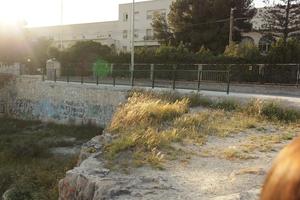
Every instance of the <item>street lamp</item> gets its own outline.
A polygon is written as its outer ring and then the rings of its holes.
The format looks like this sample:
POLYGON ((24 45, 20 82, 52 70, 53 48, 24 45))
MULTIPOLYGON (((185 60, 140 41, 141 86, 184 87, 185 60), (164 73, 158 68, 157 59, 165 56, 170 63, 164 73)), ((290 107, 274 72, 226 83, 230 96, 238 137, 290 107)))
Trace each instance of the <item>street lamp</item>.
POLYGON ((60 15, 61 13, 60 20, 61 30, 60 43, 60 47, 62 51, 63 48, 63 11, 64 7, 63 9, 64 3, 63 5, 63 0, 61 0, 61 11, 60 15))
POLYGON ((133 83, 133 79, 134 65, 134 44, 135 32, 134 34, 135 30, 134 31, 135 27, 135 0, 133 0, 132 5, 132 14, 131 31, 131 70, 130 68, 131 74, 131 83, 133 83))

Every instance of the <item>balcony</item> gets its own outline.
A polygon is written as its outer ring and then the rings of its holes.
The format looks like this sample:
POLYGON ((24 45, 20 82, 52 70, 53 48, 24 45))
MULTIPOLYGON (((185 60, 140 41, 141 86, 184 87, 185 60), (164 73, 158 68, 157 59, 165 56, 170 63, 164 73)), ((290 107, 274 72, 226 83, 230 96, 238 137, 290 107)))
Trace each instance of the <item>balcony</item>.
POLYGON ((154 36, 144 36, 144 41, 151 41, 155 40, 154 36))

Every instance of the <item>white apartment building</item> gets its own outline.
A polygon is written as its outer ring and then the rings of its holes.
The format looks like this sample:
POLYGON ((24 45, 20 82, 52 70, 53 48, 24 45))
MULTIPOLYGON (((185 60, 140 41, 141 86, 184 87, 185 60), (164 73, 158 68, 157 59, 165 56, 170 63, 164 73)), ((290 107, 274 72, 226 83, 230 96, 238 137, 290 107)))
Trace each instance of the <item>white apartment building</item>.
MULTIPOLYGON (((119 4, 119 19, 116 21, 102 22, 66 25, 60 26, 51 26, 45 27, 29 28, 29 31, 34 38, 43 37, 53 40, 53 45, 59 48, 67 48, 73 45, 78 41, 91 40, 98 42, 102 44, 115 47, 117 51, 130 51, 131 43, 131 34, 132 12, 132 3, 127 4, 119 4), (63 46, 61 47, 61 40, 63 46)), ((157 14, 167 15, 170 10, 170 6, 173 0, 149 0, 135 3, 135 28, 134 32, 135 40, 135 46, 157 46, 160 44, 153 38, 153 30, 151 25, 153 17, 157 14)))
MULTIPOLYGON (((61 26, 53 26, 45 27, 29 28, 30 33, 32 34, 33 38, 44 37, 53 40, 53 45, 61 49, 61 40, 62 42, 62 48, 68 48, 78 41, 91 40, 98 42, 102 44, 115 47, 118 52, 122 51, 125 52, 130 51, 131 45, 131 33, 132 11, 132 3, 119 5, 119 19, 115 21, 90 23, 65 25, 61 26)), ((167 16, 170 10, 170 6, 173 0, 149 0, 135 3, 135 29, 134 33, 135 39, 135 47, 144 46, 157 46, 159 45, 158 41, 153 38, 153 29, 151 25, 153 17, 157 14, 161 14, 167 16)), ((250 32, 242 33, 243 38, 242 42, 251 42, 260 47, 261 52, 267 52, 272 43, 276 39, 270 37, 267 33, 267 28, 262 16, 266 9, 262 8, 257 9, 257 13, 252 20, 253 26, 253 30, 250 32)))

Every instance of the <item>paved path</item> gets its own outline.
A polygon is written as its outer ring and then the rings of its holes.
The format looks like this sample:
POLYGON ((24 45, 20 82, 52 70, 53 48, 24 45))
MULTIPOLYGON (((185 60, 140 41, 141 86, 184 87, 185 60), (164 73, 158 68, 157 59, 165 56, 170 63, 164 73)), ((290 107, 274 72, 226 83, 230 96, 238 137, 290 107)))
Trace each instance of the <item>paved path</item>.
MULTIPOLYGON (((244 102, 248 101, 252 99, 260 99, 273 101, 277 101, 284 105, 284 106, 291 107, 299 108, 300 110, 300 97, 289 95, 266 95, 264 94, 246 93, 230 92, 229 96, 226 92, 222 92, 212 91, 203 90, 199 92, 201 94, 208 97, 215 98, 228 98, 238 100, 244 102)), ((131 86, 125 85, 116 85, 115 87, 110 84, 101 84, 97 85, 93 83, 84 83, 84 86, 99 88, 101 88, 119 90, 127 90, 125 91, 132 89, 132 88, 131 86)), ((134 88, 138 89, 138 88, 156 91, 173 91, 171 88, 156 88, 152 89, 151 87, 133 87, 134 88)), ((184 94, 193 93, 197 92, 196 90, 186 89, 177 89, 174 91, 184 94)), ((72 82, 68 83, 64 81, 58 81, 55 83, 66 84, 70 84, 79 85, 77 86, 83 85, 79 82, 72 82)), ((53 81, 46 81, 49 82, 53 83, 53 81)))

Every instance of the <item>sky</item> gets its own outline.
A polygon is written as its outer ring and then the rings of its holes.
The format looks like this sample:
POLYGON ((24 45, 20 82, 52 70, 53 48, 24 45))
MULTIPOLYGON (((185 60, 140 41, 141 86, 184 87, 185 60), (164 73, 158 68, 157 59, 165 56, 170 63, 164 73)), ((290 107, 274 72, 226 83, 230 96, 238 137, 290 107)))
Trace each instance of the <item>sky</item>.
MULTIPOLYGON (((47 26, 60 24, 61 20, 61 0, 0 0, 0 22, 11 23, 18 21, 26 21, 28 26, 47 26)), ((90 22, 105 21, 118 20, 118 4, 123 3, 128 3, 133 1, 131 0, 63 0, 63 23, 66 24, 83 23, 90 22)), ((262 7, 262 0, 254 0, 255 6, 262 7)), ((138 1, 143 1, 141 0, 135 0, 138 1)))

